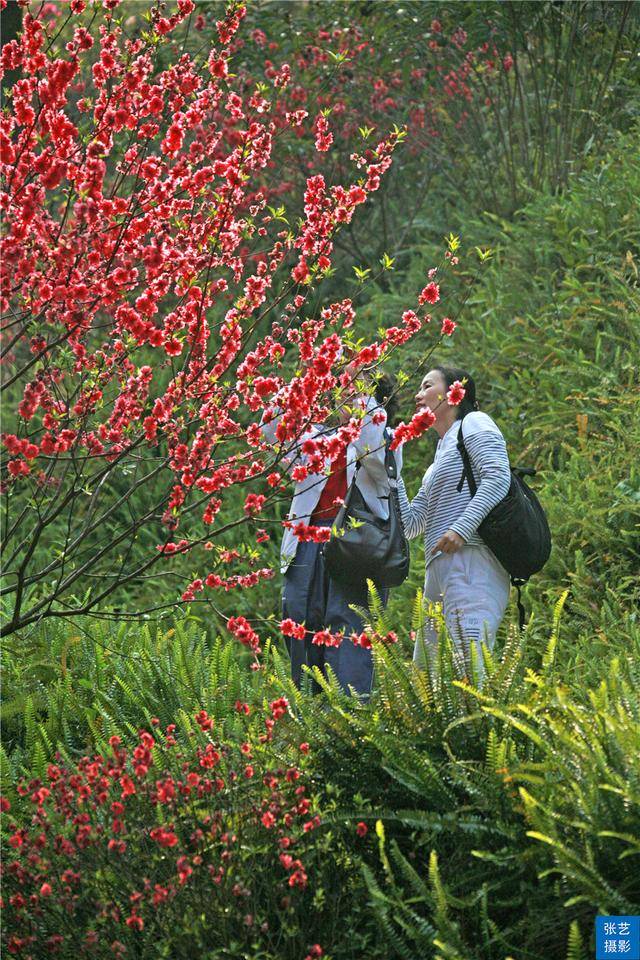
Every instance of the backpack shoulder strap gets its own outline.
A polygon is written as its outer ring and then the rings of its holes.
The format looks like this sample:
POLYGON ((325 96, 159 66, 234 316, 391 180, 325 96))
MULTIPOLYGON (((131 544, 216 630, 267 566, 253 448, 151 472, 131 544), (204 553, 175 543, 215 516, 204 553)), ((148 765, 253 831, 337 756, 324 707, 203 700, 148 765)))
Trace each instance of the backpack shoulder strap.
POLYGON ((461 493, 466 478, 472 498, 477 493, 477 485, 475 480, 469 455, 464 444, 463 425, 464 418, 461 419, 459 428, 457 444, 457 448, 461 456, 463 463, 463 470, 456 490, 461 493))
POLYGON ((517 605, 519 617, 519 629, 522 631, 525 625, 525 609, 522 601, 521 588, 525 582, 524 580, 511 577, 511 585, 515 586, 517 591, 517 605))
POLYGON ((394 481, 398 478, 397 464, 394 452, 391 450, 390 445, 392 441, 392 433, 386 425, 384 430, 385 446, 385 466, 388 478, 394 481))
MULTIPOLYGON (((384 430, 385 446, 385 467, 389 480, 397 480, 398 475, 396 458, 394 453, 390 447, 393 437, 391 432, 386 425, 384 430)), ((354 478, 362 466, 360 457, 356 462, 356 466, 355 471, 354 478)))

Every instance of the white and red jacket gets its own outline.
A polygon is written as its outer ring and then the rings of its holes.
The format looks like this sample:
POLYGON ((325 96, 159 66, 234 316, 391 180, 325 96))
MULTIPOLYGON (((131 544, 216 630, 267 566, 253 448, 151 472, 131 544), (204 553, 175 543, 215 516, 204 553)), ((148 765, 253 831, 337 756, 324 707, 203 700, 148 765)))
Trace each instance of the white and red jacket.
MULTIPOLYGON (((365 399, 365 412, 358 438, 347 445, 346 459, 347 465, 347 488, 351 484, 358 461, 361 465, 356 483, 371 511, 380 518, 387 519, 389 514, 388 500, 390 483, 385 466, 385 442, 386 412, 371 396, 365 399), (384 417, 376 416, 377 424, 373 419, 374 413, 384 417)), ((331 461, 326 458, 324 471, 317 473, 308 473, 304 480, 296 482, 288 520, 309 523, 331 470, 331 461)), ((309 459, 300 449, 305 440, 330 435, 325 425, 313 425, 293 443, 282 449, 282 458, 280 462, 289 472, 297 465, 307 465, 309 459)), ((283 535, 281 549, 281 572, 285 573, 296 554, 298 540, 290 527, 285 527, 283 535)), ((268 422, 261 423, 261 430, 265 440, 277 450, 279 446, 276 436, 276 430, 279 420, 277 416, 268 422)), ((400 447, 394 452, 399 476, 402 467, 402 453, 400 447)))

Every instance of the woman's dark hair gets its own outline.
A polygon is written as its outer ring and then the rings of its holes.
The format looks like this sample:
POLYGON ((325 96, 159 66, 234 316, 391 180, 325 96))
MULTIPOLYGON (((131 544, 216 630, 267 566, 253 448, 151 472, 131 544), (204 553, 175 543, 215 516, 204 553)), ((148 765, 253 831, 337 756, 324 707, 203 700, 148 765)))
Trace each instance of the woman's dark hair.
POLYGON ((384 407, 387 414, 387 425, 392 426, 398 410, 398 402, 395 395, 396 389, 396 378, 389 374, 385 373, 379 373, 374 376, 375 389, 374 396, 377 403, 384 407))
POLYGON ((457 408, 457 420, 462 419, 466 414, 479 410, 479 405, 476 398, 476 388, 473 376, 463 369, 454 367, 437 365, 431 368, 443 376, 447 392, 455 381, 464 382, 465 394, 464 398, 457 408))

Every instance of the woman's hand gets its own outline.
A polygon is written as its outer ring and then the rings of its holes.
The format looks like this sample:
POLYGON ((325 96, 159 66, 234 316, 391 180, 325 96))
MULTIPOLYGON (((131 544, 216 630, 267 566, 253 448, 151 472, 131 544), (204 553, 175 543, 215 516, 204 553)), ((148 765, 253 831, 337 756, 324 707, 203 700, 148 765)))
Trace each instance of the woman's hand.
POLYGON ((465 543, 464 539, 457 533, 449 528, 441 537, 432 550, 432 555, 440 552, 451 554, 457 552, 465 543))

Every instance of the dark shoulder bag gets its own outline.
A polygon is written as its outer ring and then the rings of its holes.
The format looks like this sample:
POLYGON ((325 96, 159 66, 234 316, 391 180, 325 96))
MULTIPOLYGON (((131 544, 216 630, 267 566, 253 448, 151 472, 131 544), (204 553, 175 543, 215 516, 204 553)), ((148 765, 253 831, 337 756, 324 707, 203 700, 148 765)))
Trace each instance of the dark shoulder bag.
POLYGON ((397 489, 392 483, 397 480, 397 466, 394 454, 390 449, 391 435, 385 430, 385 466, 390 483, 389 500, 389 517, 385 520, 374 515, 370 509, 356 483, 356 477, 361 466, 359 462, 342 506, 336 518, 330 539, 324 547, 325 568, 330 577, 344 585, 361 588, 368 578, 379 588, 399 586, 408 576, 410 553, 401 518, 397 489))
MULTIPOLYGON (((478 534, 511 576, 511 583, 517 587, 520 627, 524 627, 524 610, 521 600, 520 587, 534 574, 540 571, 548 560, 551 550, 551 534, 545 513, 536 495, 523 480, 523 476, 535 476, 535 470, 530 468, 512 468, 510 488, 507 494, 490 512, 478 527, 478 534)), ((477 488, 469 455, 464 444, 463 419, 460 423, 457 446, 463 461, 463 470, 457 489, 460 493, 466 478, 472 498, 476 494, 477 488)))

